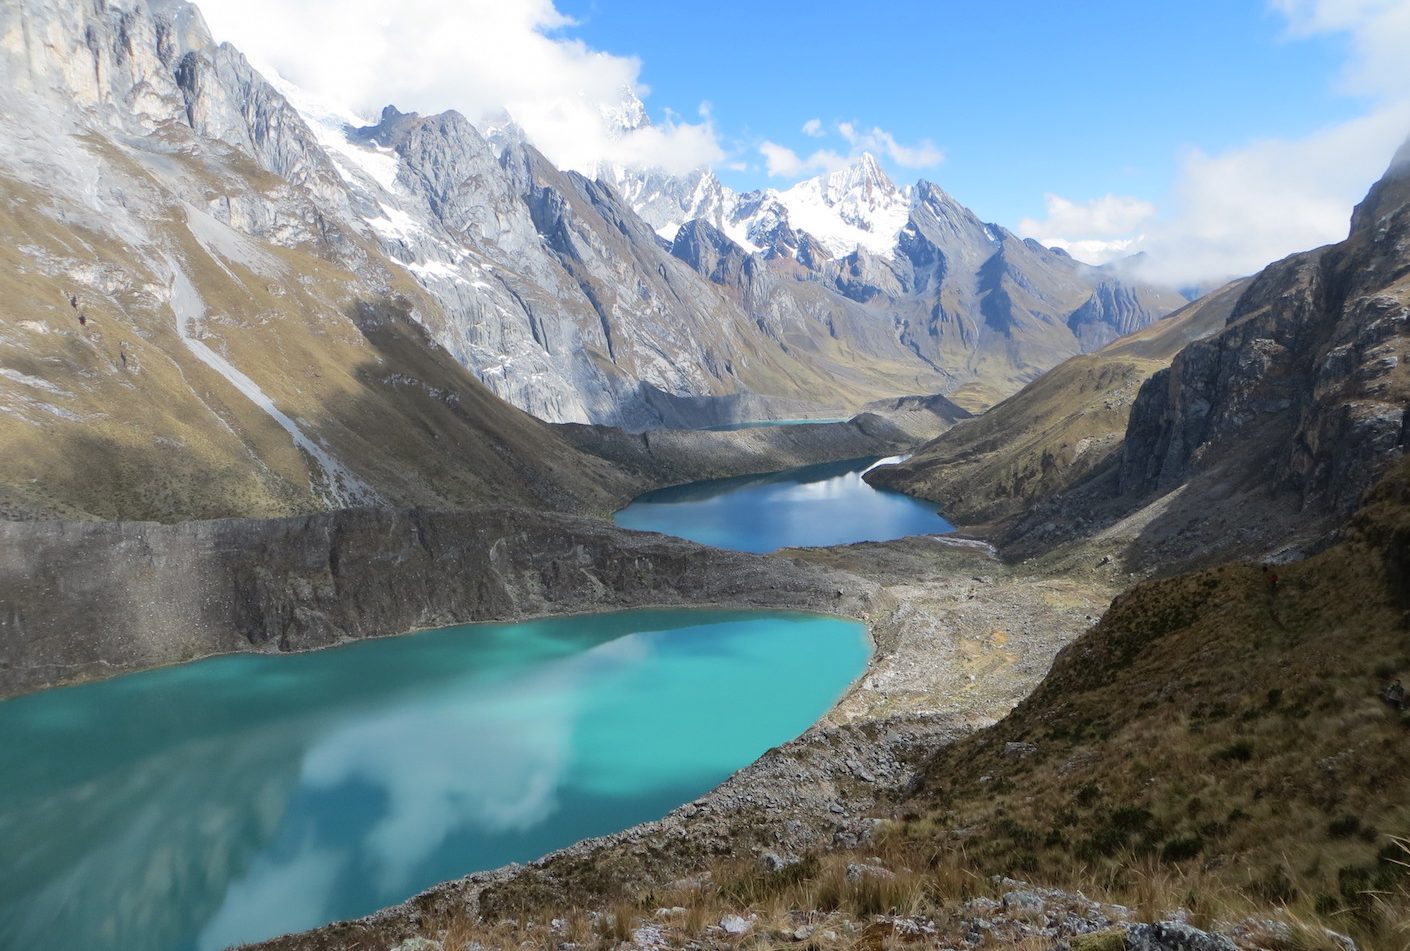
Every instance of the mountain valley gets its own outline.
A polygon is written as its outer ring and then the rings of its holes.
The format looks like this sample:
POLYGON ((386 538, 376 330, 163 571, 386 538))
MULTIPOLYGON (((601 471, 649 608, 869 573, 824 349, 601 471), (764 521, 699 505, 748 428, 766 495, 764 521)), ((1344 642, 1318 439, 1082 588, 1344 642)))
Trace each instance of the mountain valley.
MULTIPOLYGON (((455 698, 422 721, 392 704, 355 739, 374 744, 389 723, 421 732, 382 781, 342 747, 265 773, 251 748, 234 811, 148 817, 127 830, 81 825, 92 852, 27 840, 20 806, 53 811, 107 795, 142 805, 123 775, 160 781, 161 762, 40 763, 69 788, 52 806, 0 782, 0 849, 12 849, 0 944, 40 942, 67 908, 94 912, 93 948, 225 948, 228 934, 271 951, 466 951, 470 949, 1011 948, 1017 951, 1401 951, 1410 944, 1410 799, 1403 790, 1410 607, 1410 140, 1354 210, 1346 238, 1187 296, 1155 281, 1139 255, 1097 265, 981 218, 932 181, 900 186, 864 147, 788 187, 733 190, 706 166, 684 174, 602 159, 590 175, 557 167, 513 118, 383 110, 373 119, 322 99, 218 40, 186 0, 17 0, 0 9, 0 446, 0 708, 23 724, 27 700, 105 687, 139 696, 148 670, 176 676, 219 655, 326 656, 356 641, 481 622, 518 622, 547 662, 521 671, 553 723, 528 737, 542 761, 463 753, 455 698), (577 751, 565 683, 600 677, 603 695, 655 642, 551 638, 536 621, 659 609, 754 613, 783 627, 799 612, 866 627, 866 669, 801 737, 724 767, 653 820, 504 865, 466 853, 461 876, 353 921, 308 897, 344 887, 321 840, 294 841, 279 823, 332 801, 375 818, 361 847, 370 856, 391 837, 454 848, 465 817, 532 835, 539 812, 570 812, 589 792, 556 784, 577 751), (801 547, 784 536, 754 553, 614 525, 613 513, 664 487, 715 505, 700 483, 736 477, 791 477, 830 462, 942 526, 906 538, 875 521, 855 544, 801 547), (70 886, 150 833, 150 875, 110 877, 112 909, 70 886), (214 907, 188 905, 191 875, 223 895, 214 907)), ((841 520, 836 484, 796 478, 801 515, 763 501, 730 517, 763 525, 841 520)), ((300 691, 311 733, 341 738, 311 673, 227 677, 213 690, 300 691)), ((514 749, 524 697, 483 687, 490 716, 470 729, 514 749)), ((653 131, 646 106, 630 87, 603 113, 618 140, 653 131)), ((246 725, 231 722, 161 756, 216 756, 246 725)), ((152 697, 149 720, 117 726, 157 738, 174 711, 152 697)), ((611 803, 611 771, 577 762, 600 801, 611 803)), ((672 704, 671 684, 652 681, 637 703, 672 704)), ((711 662, 749 664, 753 655, 732 641, 711 662)), ((687 776, 699 739, 669 753, 687 776)), ((391 700, 426 700, 409 682, 391 700)))

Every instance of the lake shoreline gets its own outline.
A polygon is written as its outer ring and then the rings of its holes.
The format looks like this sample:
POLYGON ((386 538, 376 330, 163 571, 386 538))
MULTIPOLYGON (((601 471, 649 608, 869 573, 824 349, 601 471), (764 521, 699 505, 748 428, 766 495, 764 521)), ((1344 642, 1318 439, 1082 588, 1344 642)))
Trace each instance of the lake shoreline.
POLYGON ((639 496, 613 514, 613 523, 622 528, 659 532, 723 549, 765 554, 785 548, 829 547, 866 541, 881 541, 914 535, 942 535, 955 529, 932 504, 869 484, 863 477, 878 466, 906 458, 902 455, 876 456, 872 455, 808 465, 767 473, 705 480, 656 489, 639 496))
POLYGON ((815 550, 790 550, 764 557, 829 572, 844 571, 876 589, 860 616, 876 646, 864 672, 823 718, 795 741, 773 749, 705 795, 658 820, 576 844, 527 864, 467 875, 367 917, 249 946, 274 951, 329 951, 365 939, 390 945, 423 934, 425 924, 451 913, 489 913, 512 904, 519 893, 550 895, 566 909, 611 881, 625 887, 660 885, 702 874, 719 855, 800 855, 825 847, 856 846, 867 841, 877 819, 889 816, 889 804, 905 793, 935 749, 997 720, 1033 688, 1059 649, 1087 628, 1117 590, 1116 578, 1101 574, 1007 566, 981 551, 940 547, 922 537, 815 550))
POLYGON ((599 519, 498 507, 455 511, 356 509, 276 520, 232 519, 189 523, 53 522, 0 522, 0 698, 233 652, 295 652, 452 625, 643 607, 715 606, 802 609, 860 620, 874 587, 845 572, 809 569, 787 561, 713 549, 680 539, 619 529, 599 519))
MULTIPOLYGON (((802 851, 835 841, 863 841, 886 801, 906 788, 923 758, 940 745, 998 718, 1037 681, 1057 649, 1086 627, 1088 615, 1101 612, 1113 589, 1107 578, 1060 595, 1076 607, 1054 613, 1042 587, 1050 576, 1003 564, 984 551, 946 547, 927 537, 762 555, 722 551, 666 536, 621 530, 596 519, 499 508, 465 513, 355 511, 251 525, 244 520, 171 526, 80 523, 48 528, 48 554, 17 566, 0 555, 0 590, 39 596, 7 619, 22 618, 27 631, 62 628, 68 615, 61 609, 39 619, 36 607, 72 606, 72 592, 53 598, 57 568, 136 588, 122 612, 107 612, 107 634, 145 618, 162 621, 148 633, 169 634, 194 618, 237 640, 221 653, 303 651, 459 623, 514 620, 651 607, 780 608, 862 621, 875 648, 861 675, 816 725, 663 819, 569 847, 532 863, 454 880, 356 923, 384 935, 413 933, 428 903, 470 907, 484 892, 513 887, 521 875, 581 864, 616 863, 646 842, 657 856, 628 876, 640 882, 689 875, 719 841, 733 849, 802 851), (190 587, 193 575, 206 587, 245 597, 247 617, 297 622, 278 636, 250 639, 235 624, 228 597, 216 597, 201 614, 145 613, 162 601, 161 573, 190 587), (367 571, 390 563, 399 567, 367 590, 367 571), (440 589, 434 579, 474 577, 477 584, 440 589), (1012 628, 1013 642, 996 644, 991 632, 1012 628)), ((121 638, 102 637, 80 667, 106 675, 153 666, 163 651, 134 655, 121 638)), ((334 924, 301 937, 267 942, 269 948, 339 947, 329 939, 351 925, 334 924)), ((15 682, 13 662, 0 671, 7 689, 15 682)), ((0 534, 13 536, 28 523, 10 523, 0 534)), ((100 608, 91 585, 84 606, 100 608)), ((184 644, 156 638, 164 650, 184 644)))
POLYGON ((752 609, 717 611, 675 607, 446 628, 297 655, 237 655, 17 698, 0 705, 0 730, 13 739, 2 755, 0 846, 15 860, 0 873, 0 931, 23 945, 44 939, 63 947, 158 949, 225 946, 375 911, 469 869, 490 869, 658 817, 699 796, 765 751, 805 733, 859 676, 872 649, 863 623, 809 612, 752 609), (172 890, 143 876, 153 854, 173 855, 172 890), (62 912, 57 903, 74 892, 91 896, 88 904, 62 912), (95 783, 117 794, 94 796, 95 783), (270 894, 275 881, 289 898, 270 894))

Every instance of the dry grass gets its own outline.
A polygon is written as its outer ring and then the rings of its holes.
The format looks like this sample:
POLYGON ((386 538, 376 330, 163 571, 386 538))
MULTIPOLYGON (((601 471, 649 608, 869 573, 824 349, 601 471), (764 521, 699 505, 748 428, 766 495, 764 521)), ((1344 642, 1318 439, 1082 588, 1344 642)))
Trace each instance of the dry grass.
MULTIPOLYGON (((840 851, 814 855, 774 872, 740 859, 717 862, 699 883, 590 911, 565 912, 554 904, 519 908, 516 917, 479 921, 468 916, 432 918, 422 933, 452 949, 477 941, 487 948, 550 947, 565 940, 586 948, 610 949, 630 941, 635 929, 647 922, 658 927, 671 947, 733 947, 741 942, 718 927, 725 915, 738 915, 752 922, 746 941, 750 947, 796 946, 825 950, 915 947, 919 938, 893 922, 897 918, 930 923, 933 939, 962 940, 965 904, 979 897, 996 898, 1010 887, 980 875, 963 852, 933 853, 901 835, 899 825, 888 830, 869 852, 840 851), (847 876, 848 864, 879 862, 894 875, 847 876)), ((1226 931, 1241 924, 1265 951, 1344 951, 1327 930, 1357 934, 1364 951, 1404 951, 1410 926, 1410 894, 1403 888, 1374 895, 1375 927, 1320 913, 1303 897, 1284 903, 1269 902, 1260 892, 1237 888, 1209 869, 1161 863, 1157 858, 1126 853, 1121 876, 1080 868, 1064 881, 1047 883, 1131 910, 1133 921, 1162 921, 1178 915, 1198 928, 1226 931)), ((1071 946, 1074 951, 1117 951, 1125 946, 1119 930, 1085 936, 1071 946)), ((988 946, 1045 951, 1056 946, 1050 938, 1004 936, 1002 929, 988 946)), ((978 913, 983 917, 1025 919, 1023 911, 978 913)))
MULTIPOLYGON (((0 460, 0 517, 50 516, 174 520, 235 516, 272 517, 322 508, 315 485, 324 475, 273 419, 193 354, 177 335, 175 318, 165 298, 166 273, 110 236, 57 217, 44 197, 23 183, 0 178, 0 234, 15 239, 0 249, 0 364, 37 383, 0 379, 0 438, 10 450, 0 460)), ((611 468, 566 446, 548 427, 496 399, 421 330, 409 314, 435 319, 441 311, 409 277, 393 267, 386 286, 370 286, 321 249, 280 247, 252 241, 265 260, 261 274, 205 251, 186 228, 181 207, 172 205, 148 223, 198 289, 207 312, 195 333, 249 377, 305 431, 394 503, 447 507, 491 501, 562 507, 575 497, 587 509, 608 510, 625 487, 611 468)), ((132 160, 95 137, 87 144, 99 160, 118 166, 132 192, 161 207, 166 187, 132 160)), ((206 165, 196 161, 184 172, 198 178, 206 165)), ((222 190, 241 186, 233 174, 222 190)))
POLYGON ((1001 724, 939 753, 929 768, 927 788, 892 834, 941 848, 960 830, 976 870, 1057 883, 1079 883, 1130 902, 1147 919, 1177 904, 1205 922, 1281 908, 1320 935, 1323 926, 1350 932, 1368 948, 1403 950, 1406 873, 1394 835, 1409 831, 1410 721, 1376 697, 1384 680, 1410 673, 1405 629, 1410 590, 1402 564, 1410 531, 1410 473, 1401 469, 1356 520, 1346 542, 1304 562, 1284 567, 1276 591, 1256 565, 1231 565, 1140 586, 1118 599, 1099 626, 1062 653, 1040 688, 1001 724), (1005 755, 1010 743, 1031 744, 1037 752, 1005 755))
POLYGON ((1099 353, 1075 355, 1000 403, 1004 393, 964 387, 949 396, 962 407, 984 415, 958 425, 918 450, 906 464, 877 472, 876 482, 943 504, 946 516, 964 525, 990 524, 1028 511, 1034 501, 1065 491, 1107 463, 1120 445, 1137 391, 1143 382, 1170 362, 1185 343, 1222 326, 1243 285, 1238 283, 1211 294, 1138 333, 1115 342, 1099 353))

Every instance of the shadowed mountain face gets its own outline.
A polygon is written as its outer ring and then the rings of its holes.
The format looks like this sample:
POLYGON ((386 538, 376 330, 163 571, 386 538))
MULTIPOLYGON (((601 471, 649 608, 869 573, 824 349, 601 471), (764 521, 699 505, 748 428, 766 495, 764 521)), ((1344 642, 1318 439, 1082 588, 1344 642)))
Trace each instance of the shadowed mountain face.
POLYGON ((941 501, 963 524, 999 521, 1014 550, 1033 551, 1074 536, 1103 538, 1141 562, 1212 557, 1221 552, 1261 553, 1299 539, 1310 543, 1338 524, 1405 449, 1410 386, 1404 365, 1410 343, 1410 150, 1404 147, 1356 211, 1346 241, 1278 261, 1253 278, 1216 292, 1147 330, 1064 364, 979 420, 956 427, 916 454, 907 465, 873 473, 873 480, 941 501))
POLYGON ((1096 352, 1070 358, 978 418, 961 424, 917 450, 907 462, 874 470, 868 477, 871 481, 940 502, 946 514, 969 526, 1000 522, 1020 516, 1035 503, 1067 490, 1110 465, 1119 454, 1132 405, 1143 382, 1168 365, 1182 346, 1221 329, 1247 281, 1223 287, 1144 330, 1122 338, 1096 352))
POLYGON ((1354 214, 1349 238, 1337 245, 1291 257, 1264 270, 1241 298, 1223 332, 1182 351, 1170 368, 1144 386, 1134 408, 1122 461, 1119 490, 1140 497, 1168 489, 1224 460, 1251 476, 1255 469, 1276 489, 1287 491, 1301 509, 1346 514, 1404 447, 1410 385, 1403 363, 1410 345, 1410 143, 1354 214))

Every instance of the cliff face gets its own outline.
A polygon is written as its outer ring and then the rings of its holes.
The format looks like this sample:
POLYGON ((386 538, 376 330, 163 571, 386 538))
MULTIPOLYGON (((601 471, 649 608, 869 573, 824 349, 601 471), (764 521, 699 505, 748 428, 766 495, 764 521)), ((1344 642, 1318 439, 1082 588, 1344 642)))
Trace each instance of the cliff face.
POLYGON ((1349 513, 1369 487, 1404 450, 1410 381, 1403 363, 1410 348, 1410 194, 1405 187, 1407 163, 1400 157, 1357 210, 1349 239, 1337 245, 1294 256, 1264 270, 1240 300, 1223 331, 1191 345, 1143 386, 1134 406, 1122 456, 1118 491, 1136 497, 1167 491, 1216 464, 1227 463, 1234 478, 1259 478, 1276 490, 1292 493, 1301 509, 1316 513, 1349 513))
POLYGON ((943 514, 962 525, 973 526, 1005 522, 1022 515, 1034 503, 1065 492, 1111 465, 1118 458, 1134 401, 1143 382, 1169 365, 1182 346, 1220 330, 1246 282, 1238 282, 1217 290, 1142 331, 1120 339, 1097 352, 1072 357, 976 419, 963 422, 917 450, 907 462, 872 470, 867 480, 941 503, 943 514))
MULTIPOLYGON (((115 405, 124 382, 91 365, 35 373, 77 337, 90 365, 104 361, 162 391, 153 405, 181 405, 187 429, 116 413, 89 442, 152 443, 204 444, 176 455, 188 470, 220 467, 244 502, 232 507, 183 486, 180 504, 99 508, 68 486, 47 497, 0 500, 8 513, 160 517, 284 513, 332 503, 454 504, 455 492, 406 493, 361 471, 360 453, 324 409, 349 397, 329 386, 343 367, 376 364, 349 332, 348 313, 394 305, 489 391, 543 420, 611 424, 633 429, 715 422, 739 405, 839 415, 880 397, 945 390, 982 380, 985 392, 1008 391, 1084 345, 1065 322, 1103 277, 1092 269, 988 227, 934 186, 917 185, 913 207, 873 164, 830 185, 826 200, 860 222, 883 203, 904 231, 891 251, 833 254, 818 238, 790 225, 783 205, 759 198, 756 254, 725 237, 722 205, 679 233, 676 255, 616 187, 553 168, 510 121, 480 130, 454 111, 422 118, 389 107, 369 125, 254 69, 237 49, 214 42, 195 7, 181 0, 85 3, 19 0, 0 11, 0 188, 9 204, 0 214, 6 268, 16 279, 0 361, 36 386, 0 376, 0 401, 39 409, 14 438, 43 443, 66 412, 91 425, 91 404, 115 405), (230 387, 269 403, 298 434, 248 433, 267 424, 230 387), (70 326, 81 308, 104 331, 70 326), (212 395, 230 402, 208 419, 212 395), (46 384, 61 400, 35 399, 46 384)), ((1121 319, 1151 320, 1168 307, 1148 294, 1121 319)), ((18 483, 46 477, 42 467, 15 476, 18 483)), ((628 177, 616 183, 650 206, 628 177)), ((439 373, 429 389, 449 391, 439 373)))
POLYGON ((1171 318, 1061 365, 979 419, 956 427, 916 453, 906 465, 873 471, 872 480, 936 500, 962 524, 987 524, 1011 556, 1033 555, 1080 537, 1125 556, 1130 565, 1170 570, 1181 563, 1207 563, 1219 557, 1280 555, 1318 547, 1406 449, 1410 383, 1405 360, 1410 351, 1410 149, 1404 148, 1355 212, 1347 240, 1274 263, 1254 277, 1208 295, 1171 318))
POLYGON ((386 212, 353 188, 302 116, 231 47, 213 44, 194 7, 177 1, 78 4, 25 0, 0 9, 0 285, 0 444, 0 516, 179 520, 239 515, 277 516, 351 504, 442 507, 494 503, 605 511, 630 490, 610 466, 570 449, 550 428, 498 399, 437 342, 447 311, 385 247, 373 222, 386 212))
POLYGON ((452 513, 357 509, 279 520, 220 520, 167 526, 126 522, 0 523, 0 696, 232 651, 297 651, 348 640, 473 621, 654 605, 750 604, 856 613, 870 588, 849 574, 793 565, 787 561, 712 549, 658 535, 622 531, 597 520, 491 507, 452 513))

